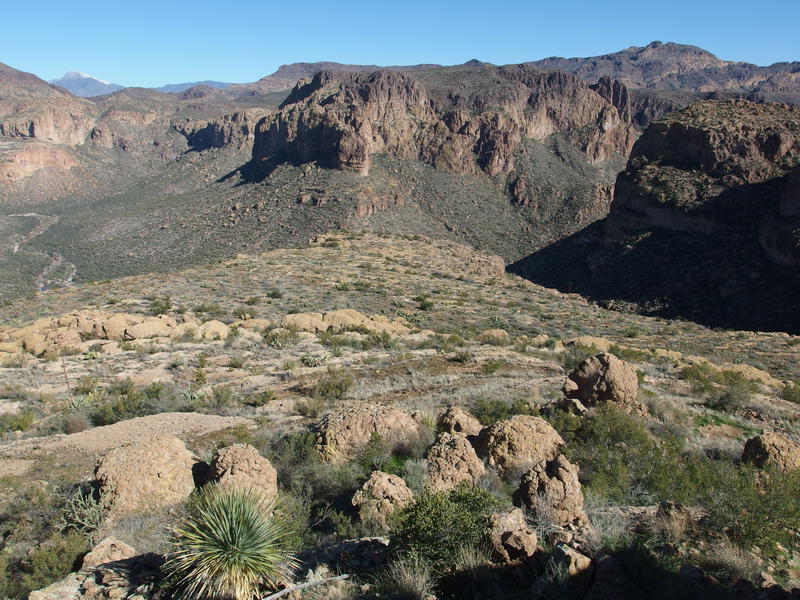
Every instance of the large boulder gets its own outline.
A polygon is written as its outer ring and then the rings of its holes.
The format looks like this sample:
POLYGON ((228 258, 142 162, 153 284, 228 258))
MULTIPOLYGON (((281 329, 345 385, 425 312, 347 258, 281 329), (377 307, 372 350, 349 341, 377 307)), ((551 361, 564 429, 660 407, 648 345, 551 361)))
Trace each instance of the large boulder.
POLYGON ((531 557, 536 553, 538 546, 537 534, 529 528, 522 510, 518 508, 514 508, 491 515, 489 522, 490 532, 489 536, 494 558, 506 563, 531 557))
POLYGON ((335 464, 340 464, 356 457, 362 451, 376 434, 391 449, 396 449, 413 444, 418 441, 423 432, 423 426, 403 410, 393 407, 371 403, 354 402, 341 405, 323 418, 317 426, 317 447, 325 460, 335 464))
POLYGON ((84 556, 82 564, 82 569, 92 568, 104 564, 121 561, 137 555, 136 550, 132 547, 114 537, 106 537, 95 546, 89 553, 84 556))
POLYGON ((520 486, 514 496, 515 502, 524 505, 539 518, 548 520, 557 527, 581 527, 589 523, 584 508, 584 500, 578 476, 578 468, 567 460, 563 455, 559 454, 554 459, 544 460, 529 470, 522 476, 520 486))
POLYGON ((167 322, 157 317, 150 317, 140 323, 127 327, 123 337, 127 340, 133 340, 157 337, 166 337, 170 335, 170 328, 167 322))
POLYGON ((277 472, 268 459, 261 456, 257 449, 247 444, 235 444, 218 450, 211 463, 209 471, 209 479, 223 485, 229 484, 253 487, 262 492, 267 500, 273 500, 278 496, 277 472))
POLYGON ((407 486, 405 482, 401 477, 380 471, 374 471, 370 477, 354 495, 351 502, 358 511, 360 520, 375 523, 385 530, 388 530, 387 517, 395 511, 403 508, 409 504, 413 498, 413 493, 407 486))
POLYGON ((457 435, 475 436, 479 435, 482 428, 480 421, 459 407, 451 406, 446 409, 438 418, 437 426, 439 431, 457 435))
POLYGON ((475 485, 486 472, 483 462, 477 455, 474 449, 465 436, 443 432, 438 437, 435 442, 428 450, 426 456, 428 467, 425 483, 428 488, 435 491, 448 491, 465 482, 475 485))
POLYGON ((158 510, 184 501, 194 489, 193 470, 196 461, 180 439, 170 436, 158 436, 152 438, 123 445, 112 450, 98 461, 95 471, 95 478, 98 482, 101 496, 108 504, 111 516, 141 511, 158 510))
POLYGON ((639 387, 637 373, 629 364, 608 353, 601 353, 582 361, 570 374, 563 387, 566 398, 580 400, 586 407, 608 402, 619 404, 631 412, 640 412, 641 408, 637 401, 639 387))
POLYGON ((785 471, 800 469, 800 445, 785 437, 775 432, 766 432, 747 440, 742 456, 742 461, 759 467, 772 466, 785 471))
POLYGON ((481 433, 478 445, 481 454, 487 458, 489 464, 504 472, 527 470, 544 461, 551 460, 559 453, 564 441, 555 429, 546 421, 540 417, 524 415, 518 415, 485 428, 481 433))

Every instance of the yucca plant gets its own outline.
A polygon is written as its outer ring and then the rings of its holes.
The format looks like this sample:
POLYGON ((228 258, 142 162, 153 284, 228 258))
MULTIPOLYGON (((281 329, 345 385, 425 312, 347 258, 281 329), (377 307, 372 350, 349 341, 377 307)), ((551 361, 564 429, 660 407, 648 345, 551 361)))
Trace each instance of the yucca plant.
POLYGON ((274 587, 277 583, 287 580, 296 564, 288 549, 286 532, 272 517, 274 503, 266 500, 261 492, 250 486, 217 485, 209 484, 199 491, 189 503, 188 514, 174 532, 174 549, 164 566, 167 581, 174 587, 177 596, 189 600, 252 600, 263 586, 274 587))

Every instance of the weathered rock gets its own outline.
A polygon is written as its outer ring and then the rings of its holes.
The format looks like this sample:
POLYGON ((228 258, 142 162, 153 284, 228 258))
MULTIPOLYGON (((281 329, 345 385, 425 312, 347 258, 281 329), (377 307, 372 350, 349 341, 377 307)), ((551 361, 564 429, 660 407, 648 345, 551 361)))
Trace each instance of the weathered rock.
POLYGON ((95 470, 95 478, 98 482, 101 495, 109 502, 110 514, 117 515, 139 511, 158 510, 181 502, 189 496, 195 487, 192 474, 195 459, 180 439, 169 436, 160 436, 127 444, 114 449, 100 459, 95 470))
POLYGON ((422 426, 403 410, 393 407, 369 403, 348 403, 337 408, 323 418, 317 427, 317 446, 324 459, 333 463, 341 463, 353 458, 366 447, 373 435, 378 435, 389 448, 398 448, 416 442, 422 433, 422 426))
POLYGON ((545 420, 537 416, 518 415, 507 420, 499 422, 483 430, 478 443, 479 453, 487 458, 489 464, 505 472, 529 469, 543 461, 552 460, 559 452, 564 441, 555 429, 545 420))
POLYGON ((554 561, 564 566, 569 576, 575 576, 586 571, 592 567, 592 560, 579 552, 563 543, 558 542, 554 547, 551 555, 554 561))
POLYGON ((341 309, 324 313, 297 313, 286 315, 281 323, 282 327, 317 333, 328 331, 340 332, 349 329, 363 329, 380 333, 384 332, 393 335, 405 335, 411 332, 405 319, 398 318, 391 320, 382 315, 367 316, 353 309, 341 309))
POLYGON ((609 352, 612 344, 608 339, 591 336, 580 336, 566 341, 565 346, 568 348, 576 347, 593 348, 600 352, 609 352))
POLYGON ((459 407, 450 406, 439 416, 437 424, 439 431, 455 435, 478 436, 483 427, 480 422, 474 417, 459 407))
POLYGON ((113 537, 106 537, 97 544, 89 553, 84 556, 82 564, 82 569, 90 568, 111 562, 115 562, 130 558, 138 554, 133 547, 113 537))
POLYGON ((465 436, 451 434, 444 432, 438 436, 435 442, 428 450, 426 455, 428 469, 425 481, 427 487, 435 491, 446 491, 454 488, 461 483, 476 484, 486 471, 483 462, 477 455, 474 449, 465 436))
POLYGON ((225 340, 229 334, 230 329, 227 325, 217 320, 211 320, 201 324, 196 330, 195 335, 196 338, 204 340, 225 340))
POLYGON ((491 515, 489 523, 490 529, 490 541, 495 558, 503 562, 510 562, 527 558, 532 556, 536 553, 538 546, 537 536, 528 526, 523 512, 518 508, 514 508, 491 515))
POLYGON ((132 340, 156 337, 164 337, 170 335, 170 327, 165 321, 157 317, 152 317, 146 319, 140 323, 127 327, 123 336, 127 340, 132 340))
POLYGON ((235 444, 223 448, 217 451, 210 465, 209 476, 211 480, 223 485, 229 484, 254 487, 261 491, 267 501, 274 500, 278 495, 277 472, 268 459, 261 456, 256 448, 247 444, 235 444))
POLYGON ((636 372, 629 364, 608 353, 602 353, 585 360, 572 371, 563 387, 563 391, 566 397, 577 399, 587 406, 592 406, 603 403, 610 402, 620 405, 630 412, 641 412, 645 409, 637 403, 638 389, 638 380, 636 372))
POLYGON ((352 499, 353 506, 357 508, 361 520, 375 523, 384 529, 388 531, 387 517, 396 510, 401 509, 410 503, 413 498, 413 493, 407 486, 405 482, 401 477, 375 470, 370 477, 354 495, 352 499))
POLYGON ((765 432, 748 440, 745 445, 741 461, 760 467, 772 466, 785 471, 796 470, 800 469, 800 445, 785 437, 775 432, 765 432))
POLYGON ((519 488, 515 494, 515 501, 524 505, 535 513, 547 513, 542 515, 559 527, 582 526, 589 522, 584 509, 584 502, 581 485, 578 476, 578 468, 567 460, 562 454, 553 459, 545 460, 529 470, 522 476, 519 488))

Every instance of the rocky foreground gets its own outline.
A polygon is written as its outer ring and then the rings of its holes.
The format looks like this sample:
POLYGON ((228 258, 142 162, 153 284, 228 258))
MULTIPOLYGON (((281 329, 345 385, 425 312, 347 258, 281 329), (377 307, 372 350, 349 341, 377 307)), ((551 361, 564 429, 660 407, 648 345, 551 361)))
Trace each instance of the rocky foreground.
POLYGON ((278 502, 275 514, 288 525, 300 564, 292 583, 310 583, 340 574, 350 576, 293 593, 299 597, 389 598, 411 587, 438 598, 665 597, 789 597, 798 580, 796 489, 799 461, 797 339, 786 334, 712 330, 697 325, 605 311, 578 297, 542 288, 503 271, 502 260, 449 242, 363 234, 331 234, 302 249, 276 250, 166 276, 149 275, 47 292, 0 309, 5 325, 0 331, 0 374, 4 534, 2 595, 35 598, 165 598, 161 565, 170 552, 170 533, 196 488, 208 484, 254 486, 278 502))

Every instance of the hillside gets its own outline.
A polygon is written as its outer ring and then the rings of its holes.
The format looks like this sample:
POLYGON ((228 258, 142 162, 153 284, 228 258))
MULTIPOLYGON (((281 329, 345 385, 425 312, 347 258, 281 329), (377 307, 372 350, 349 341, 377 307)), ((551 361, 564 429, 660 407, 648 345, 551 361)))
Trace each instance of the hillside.
MULTIPOLYGON (((349 573, 354 580, 303 592, 303 599, 341 592, 367 600, 401 582, 382 570, 403 547, 395 521, 374 521, 350 499, 382 470, 395 475, 416 499, 427 484, 447 495, 459 481, 479 482, 477 497, 450 496, 469 515, 470 497, 507 512, 514 502, 528 509, 528 520, 508 526, 525 544, 496 542, 469 559, 460 556, 444 521, 435 545, 441 573, 412 572, 441 598, 469 598, 472 590, 501 599, 581 597, 611 588, 617 598, 688 597, 722 598, 741 588, 778 593, 799 577, 795 547, 785 540, 784 552, 771 550, 796 518, 778 492, 795 480, 772 470, 768 500, 752 487, 754 468, 739 462, 746 441, 763 431, 798 440, 796 390, 798 350, 797 339, 786 335, 712 330, 690 323, 614 313, 504 273, 502 260, 452 243, 421 238, 339 233, 321 237, 307 247, 245 256, 166 276, 149 275, 51 291, 2 308, 0 387, 4 439, 0 445, 6 561, 0 569, 0 589, 11 598, 63 577, 90 546, 111 535, 119 565, 91 566, 109 559, 102 545, 80 571, 41 593, 42 598, 142 594, 148 598, 160 576, 159 555, 145 559, 138 554, 167 550, 167 529, 183 517, 179 507, 194 485, 189 467, 198 474, 226 452, 245 452, 248 463, 234 462, 242 473, 267 457, 276 483, 258 483, 279 494, 294 551, 302 551, 296 582, 313 581, 328 572, 349 573), (577 363, 603 349, 625 359, 635 393, 584 399, 589 409, 563 402, 562 385, 577 363), (519 474, 510 464, 538 448, 557 448, 562 475, 539 475, 548 486, 569 482, 569 490, 550 500, 557 512, 518 496, 519 474), (490 437, 487 449, 462 432, 513 436, 513 427, 537 427, 533 446, 520 443, 507 451, 490 437), (79 528, 58 525, 87 515, 75 504, 94 485, 101 491, 98 518, 79 528), (335 419, 364 418, 348 437, 324 437, 335 419), (581 565, 559 579, 546 565, 572 564, 581 565), (391 444, 414 430, 420 435, 405 446, 391 444), (381 441, 367 441, 371 426, 382 432, 381 441), (703 569, 701 579, 690 579, 688 568, 703 569), (61 558, 47 567, 51 551, 61 558), (665 503, 683 501, 690 510, 665 503)), ((476 544, 485 538, 478 524, 476 544)))
POLYGON ((629 307, 672 318, 679 316, 718 326, 799 331, 800 321, 792 299, 800 288, 797 269, 797 171, 800 160, 800 112, 796 107, 778 104, 759 104, 743 101, 698 103, 651 125, 635 145, 626 168, 618 177, 608 218, 509 267, 541 283, 593 297, 610 306, 629 307))

